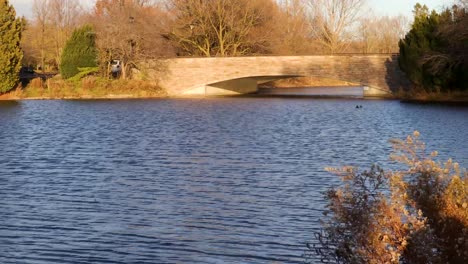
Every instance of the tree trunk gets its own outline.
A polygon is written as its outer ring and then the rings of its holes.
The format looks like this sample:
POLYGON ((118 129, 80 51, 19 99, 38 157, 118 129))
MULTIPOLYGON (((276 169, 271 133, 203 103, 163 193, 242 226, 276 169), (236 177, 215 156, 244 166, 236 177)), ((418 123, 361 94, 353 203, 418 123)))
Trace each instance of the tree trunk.
POLYGON ((127 64, 123 61, 121 61, 121 79, 126 80, 127 78, 127 64))

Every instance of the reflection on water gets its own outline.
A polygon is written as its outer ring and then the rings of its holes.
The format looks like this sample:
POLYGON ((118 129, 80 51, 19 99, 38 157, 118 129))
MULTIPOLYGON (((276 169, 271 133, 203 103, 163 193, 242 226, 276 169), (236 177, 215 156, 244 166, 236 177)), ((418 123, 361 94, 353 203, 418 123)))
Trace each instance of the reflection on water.
POLYGON ((10 100, 0 100, 0 110, 5 110, 9 108, 14 108, 20 106, 20 103, 18 101, 10 100))
POLYGON ((263 95, 286 96, 331 96, 352 97, 356 97, 363 98, 364 94, 364 87, 352 87, 344 86, 342 87, 310 87, 288 88, 260 88, 257 94, 263 95))
POLYGON ((325 100, 270 98, 220 98, 142 101, 30 101, 11 107, 0 106, 0 263, 273 263, 301 263, 306 241, 313 241, 313 232, 317 231, 324 203, 321 193, 339 180, 324 171, 324 167, 351 164, 363 167, 375 162, 388 164, 389 137, 402 137, 418 129, 431 148, 437 148, 445 158, 448 153, 466 167, 468 163, 468 133, 467 108, 401 104, 395 101, 325 100), (356 104, 362 105, 363 109, 355 109, 356 104))
MULTIPOLYGON (((13 120, 21 111, 21 103, 20 103, 16 101, 4 100, 0 100, 0 136, 2 132, 2 130, 7 130, 6 125, 7 124, 2 124, 1 120, 4 119, 9 119, 13 120)), ((0 154, 1 156, 1 151, 0 154)))

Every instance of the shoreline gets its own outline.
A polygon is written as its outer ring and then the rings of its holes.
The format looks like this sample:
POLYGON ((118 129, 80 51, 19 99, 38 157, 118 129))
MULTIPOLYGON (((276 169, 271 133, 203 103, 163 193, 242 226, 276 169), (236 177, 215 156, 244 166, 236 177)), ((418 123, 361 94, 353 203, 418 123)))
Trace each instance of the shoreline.
POLYGON ((0 101, 25 101, 58 100, 112 100, 133 99, 137 100, 140 99, 155 99, 172 98, 166 95, 156 96, 144 96, 122 95, 108 95, 106 96, 75 96, 53 97, 44 97, 46 96, 38 97, 0 97, 0 101))
POLYGON ((272 94, 253 93, 249 94, 223 95, 172 95, 164 94, 144 96, 129 94, 111 94, 99 96, 84 95, 80 96, 18 96, 0 95, 0 101, 31 101, 38 100, 36 101, 45 100, 121 100, 160 99, 181 99, 220 98, 285 98, 308 99, 338 99, 361 100, 396 100, 399 99, 391 96, 371 96, 367 97, 348 95, 306 95, 284 94, 272 94))
POLYGON ((458 100, 460 99, 439 99, 441 100, 433 99, 410 99, 407 98, 403 99, 399 99, 401 103, 412 104, 428 104, 441 105, 468 106, 468 99, 458 100))
MULTIPOLYGON (((44 95, 34 96, 25 94, 23 91, 14 90, 8 93, 0 95, 0 101, 18 101, 41 100, 131 100, 154 99, 177 99, 184 98, 188 99, 193 98, 228 98, 245 97, 268 98, 285 98, 308 99, 338 99, 361 100, 398 100, 402 103, 413 104, 442 104, 468 106, 468 92, 461 92, 453 94, 420 94, 412 96, 407 94, 399 94, 383 96, 360 96, 352 95, 314 94, 262 93, 259 89, 258 93, 231 95, 169 95, 163 90, 156 92, 149 92, 142 90, 134 90, 129 93, 122 91, 115 93, 108 93, 102 92, 98 95, 84 94, 68 94, 64 93, 60 95, 44 95)), ((288 88, 276 88, 279 90, 288 90, 288 88)))
POLYGON ((127 94, 108 94, 110 95, 98 96, 61 96, 57 97, 51 96, 25 97, 0 95, 0 101, 30 101, 53 100, 133 100, 156 99, 173 99, 188 98, 186 99, 195 98, 199 99, 202 98, 234 98, 238 97, 277 98, 318 99, 338 99, 361 100, 398 100, 403 103, 412 104, 435 104, 468 105, 468 98, 441 98, 437 99, 433 98, 427 99, 415 98, 383 96, 379 97, 374 96, 370 97, 341 96, 319 95, 285 95, 263 94, 245 94, 225 96, 180 96, 162 95, 142 96, 127 94))
POLYGON ((402 103, 406 103, 411 104, 411 103, 418 104, 440 104, 463 105, 468 105, 468 92, 457 92, 450 94, 442 94, 444 93, 436 94, 430 94, 416 95, 412 96, 410 95, 396 96, 402 103))

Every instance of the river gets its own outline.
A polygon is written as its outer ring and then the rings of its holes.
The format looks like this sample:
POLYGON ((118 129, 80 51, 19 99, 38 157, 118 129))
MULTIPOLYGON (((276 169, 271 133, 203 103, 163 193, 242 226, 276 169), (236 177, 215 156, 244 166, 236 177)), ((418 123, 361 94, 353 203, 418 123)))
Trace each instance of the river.
POLYGON ((442 158, 452 157, 464 167, 468 167, 468 107, 404 104, 397 101, 294 98, 213 98, 209 99, 182 99, 98 101, 38 101, 0 102, 0 263, 292 263, 302 263, 306 242, 313 242, 325 203, 322 193, 328 188, 339 183, 339 179, 324 171, 324 167, 350 165, 367 168, 374 162, 387 166, 394 166, 387 160, 391 147, 387 140, 393 137, 402 138, 418 129, 429 149, 439 150, 442 158))

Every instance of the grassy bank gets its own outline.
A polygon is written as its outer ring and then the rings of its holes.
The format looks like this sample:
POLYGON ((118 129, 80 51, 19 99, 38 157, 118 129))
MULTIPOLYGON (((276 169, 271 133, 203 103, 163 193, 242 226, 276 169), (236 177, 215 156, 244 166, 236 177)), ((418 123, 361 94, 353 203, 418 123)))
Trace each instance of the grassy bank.
MULTIPOLYGON (((90 76, 77 80, 64 80, 57 76, 49 79, 50 75, 43 75, 47 77, 40 78, 36 77, 22 80, 21 84, 16 88, 5 94, 0 95, 0 100, 19 100, 24 99, 28 100, 53 99, 111 99, 134 98, 164 98, 169 96, 165 90, 148 81, 140 80, 113 80, 95 76, 90 76)), ((412 89, 409 91, 399 91, 388 97, 377 97, 371 99, 395 99, 411 103, 440 103, 468 105, 468 91, 444 92, 437 91, 429 92, 422 89, 412 89)), ((259 88, 291 88, 315 86, 348 86, 359 85, 346 82, 309 77, 300 77, 268 82, 259 86, 259 88)), ((40 76, 38 73, 34 76, 40 76)))
POLYGON ((0 100, 35 99, 106 99, 129 98, 156 98, 167 97, 165 90, 147 81, 133 80, 112 80, 91 76, 82 79, 78 81, 63 80, 59 77, 44 80, 40 78, 36 78, 28 80, 22 80, 22 83, 15 89, 6 94, 0 95, 0 100))

